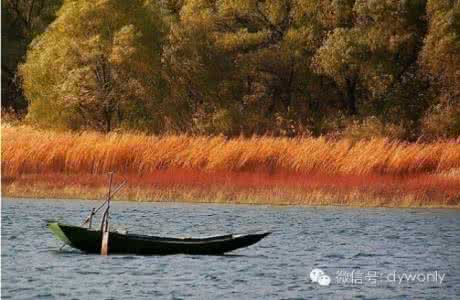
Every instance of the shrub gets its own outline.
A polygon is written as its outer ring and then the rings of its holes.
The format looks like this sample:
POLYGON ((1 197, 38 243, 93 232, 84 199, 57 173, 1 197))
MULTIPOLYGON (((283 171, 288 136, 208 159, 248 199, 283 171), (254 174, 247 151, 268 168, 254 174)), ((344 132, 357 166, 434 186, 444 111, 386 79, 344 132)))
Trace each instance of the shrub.
POLYGON ((349 125, 340 133, 341 137, 350 138, 354 140, 359 140, 364 139, 368 140, 374 138, 382 138, 399 139, 403 139, 405 135, 405 130, 402 125, 398 125, 389 123, 384 123, 377 118, 372 116, 361 121, 357 120, 350 121, 349 125))
POLYGON ((424 138, 429 140, 433 140, 437 138, 458 138, 460 135, 460 106, 438 104, 428 111, 425 115, 422 121, 422 134, 424 138))

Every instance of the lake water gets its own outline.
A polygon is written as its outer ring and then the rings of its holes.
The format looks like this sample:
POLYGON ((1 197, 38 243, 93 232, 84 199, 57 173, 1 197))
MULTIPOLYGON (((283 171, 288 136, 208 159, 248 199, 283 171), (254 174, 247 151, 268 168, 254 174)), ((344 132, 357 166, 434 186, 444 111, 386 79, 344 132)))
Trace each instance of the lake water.
POLYGON ((132 232, 157 235, 194 236, 251 231, 255 229, 270 230, 274 233, 253 246, 222 256, 202 256, 180 255, 143 257, 139 256, 103 256, 82 254, 67 247, 59 251, 60 244, 46 228, 46 219, 54 219, 78 225, 96 203, 91 201, 15 200, 3 198, 2 203, 2 299, 263 299, 460 299, 460 210, 321 208, 230 205, 193 204, 176 204, 115 202, 112 211, 112 222, 132 232), (313 268, 319 268, 332 279, 329 286, 322 286, 310 280, 309 275, 313 268))

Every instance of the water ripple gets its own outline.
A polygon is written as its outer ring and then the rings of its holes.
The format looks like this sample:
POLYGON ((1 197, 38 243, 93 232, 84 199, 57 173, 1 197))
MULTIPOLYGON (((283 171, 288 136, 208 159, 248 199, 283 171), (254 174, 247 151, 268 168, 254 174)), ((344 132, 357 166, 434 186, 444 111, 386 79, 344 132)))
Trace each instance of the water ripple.
POLYGON ((189 236, 251 231, 255 229, 271 229, 276 232, 254 246, 221 256, 200 256, 182 255, 145 257, 129 255, 100 256, 83 254, 66 246, 63 251, 58 251, 60 245, 47 230, 45 219, 55 219, 74 224, 80 223, 95 203, 88 201, 54 201, 2 199, 2 299, 246 299, 416 299, 456 299, 460 292, 460 212, 456 210, 433 210, 318 208, 228 205, 138 203, 117 202, 113 207, 112 223, 135 232, 150 234, 189 236), (442 285, 414 283, 399 284, 387 281, 376 285, 362 284, 340 284, 335 281, 327 288, 310 281, 309 274, 312 269, 320 267, 334 279, 340 271, 346 270, 364 273, 372 271, 387 277, 392 272, 425 272, 436 271, 445 273, 446 279, 442 285))

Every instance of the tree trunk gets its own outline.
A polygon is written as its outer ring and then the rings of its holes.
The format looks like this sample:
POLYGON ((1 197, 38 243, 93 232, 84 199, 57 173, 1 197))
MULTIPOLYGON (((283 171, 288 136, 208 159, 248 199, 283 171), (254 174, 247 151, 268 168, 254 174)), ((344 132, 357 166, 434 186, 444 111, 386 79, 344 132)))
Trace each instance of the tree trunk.
POLYGON ((112 115, 110 111, 108 110, 107 109, 104 113, 105 129, 106 133, 109 133, 111 130, 111 121, 112 115))
POLYGON ((106 129, 106 130, 108 134, 111 130, 111 120, 110 115, 107 119, 106 126, 107 124, 106 129))
POLYGON ((357 114, 356 99, 356 90, 357 80, 354 78, 347 78, 346 81, 346 95, 345 99, 346 103, 346 107, 349 113, 349 114, 353 116, 357 114))

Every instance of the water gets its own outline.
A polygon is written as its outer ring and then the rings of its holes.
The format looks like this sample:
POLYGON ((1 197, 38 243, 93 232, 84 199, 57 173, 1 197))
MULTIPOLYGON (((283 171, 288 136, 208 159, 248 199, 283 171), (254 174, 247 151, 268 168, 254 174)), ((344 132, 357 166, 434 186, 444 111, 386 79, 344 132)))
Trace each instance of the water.
POLYGON ((205 235, 266 229, 272 230, 273 234, 255 245, 224 256, 201 256, 181 255, 144 257, 130 255, 105 257, 83 254, 69 248, 58 251, 60 245, 46 228, 45 220, 51 218, 78 225, 97 202, 83 201, 20 200, 2 199, 2 299, 260 299, 355 299, 458 299, 460 295, 460 210, 323 208, 253 206, 235 205, 133 203, 114 203, 112 223, 121 225, 133 232, 167 235, 205 235), (332 280, 330 286, 321 286, 310 281, 309 274, 313 268, 321 268, 332 280), (409 272, 420 277, 418 281, 398 281, 397 277, 409 272), (421 281, 422 276, 433 274, 444 275, 443 280, 421 281))

